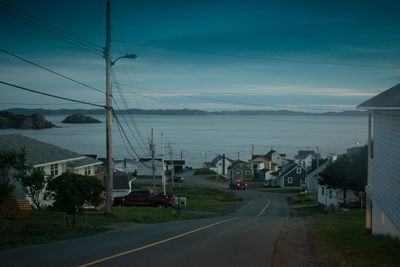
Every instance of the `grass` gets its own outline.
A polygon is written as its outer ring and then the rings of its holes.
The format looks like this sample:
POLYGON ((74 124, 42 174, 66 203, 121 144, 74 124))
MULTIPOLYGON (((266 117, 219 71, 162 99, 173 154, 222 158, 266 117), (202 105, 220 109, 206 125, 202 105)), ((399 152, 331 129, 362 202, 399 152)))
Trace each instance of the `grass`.
POLYGON ((282 188, 284 189, 280 188, 261 188, 263 189, 258 189, 258 191, 266 192, 277 193, 282 193, 287 194, 292 193, 290 194, 297 193, 299 192, 299 189, 292 189, 282 188))
POLYGON ((205 179, 209 181, 223 183, 228 183, 232 181, 221 177, 219 177, 217 181, 217 176, 215 175, 210 175, 212 176, 208 176, 203 179, 205 179))
POLYGON ((213 171, 207 168, 201 168, 199 169, 198 169, 194 171, 194 175, 209 175, 216 174, 215 171, 213 171))
POLYGON ((291 196, 287 198, 288 204, 292 205, 296 205, 313 204, 317 204, 318 202, 318 198, 317 193, 310 193, 306 194, 298 194, 291 196))
POLYGON ((334 266, 400 266, 400 239, 381 235, 367 235, 365 229, 365 210, 361 209, 342 213, 321 215, 317 216, 320 220, 311 224, 311 227, 317 231, 317 242, 321 244, 325 251, 322 252, 334 266))
MULTIPOLYGON (((46 243, 54 241, 91 235, 104 232, 108 230, 110 225, 124 223, 124 224, 135 223, 157 223, 178 220, 195 219, 204 218, 210 216, 210 212, 217 214, 230 212, 237 208, 242 203, 243 199, 231 192, 227 192, 219 190, 199 187, 193 187, 178 185, 173 190, 174 195, 187 197, 187 207, 182 207, 183 212, 178 215, 176 211, 172 208, 136 207, 114 207, 112 215, 106 214, 102 211, 83 211, 77 217, 77 222, 75 227, 67 226, 65 222, 65 213, 56 211, 46 210, 33 210, 28 218, 24 219, 8 219, 0 216, 0 249, 35 244, 46 243)), ((136 184, 135 188, 151 188, 150 184, 136 184)), ((156 191, 161 192, 161 187, 158 187, 156 191)), ((170 190, 168 193, 173 194, 170 190)))

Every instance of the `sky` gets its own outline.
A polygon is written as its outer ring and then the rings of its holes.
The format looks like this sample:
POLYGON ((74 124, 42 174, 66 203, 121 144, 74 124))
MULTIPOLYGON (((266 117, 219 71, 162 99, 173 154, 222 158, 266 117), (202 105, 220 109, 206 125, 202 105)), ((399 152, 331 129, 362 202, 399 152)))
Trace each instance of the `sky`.
MULTIPOLYGON (((287 110, 314 112, 355 110, 357 105, 379 93, 400 83, 400 30, 399 1, 243 1, 193 1, 152 0, 142 1, 111 0, 112 44, 112 59, 128 54, 138 54, 136 60, 120 59, 113 67, 113 95, 119 107, 155 109, 250 110, 287 110)), ((106 0, 73 1, 69 0, 46 1, 14 0, 1 0, 0 8, 0 80, 5 82, 56 95, 104 105, 106 95, 93 89, 105 91, 105 61, 102 57, 102 49, 105 45, 105 34, 106 0), (92 87, 88 88, 14 57, 4 50, 92 87), (79 37, 71 44, 68 34, 79 37)), ((19 107, 28 108, 91 108, 95 107, 46 97, 0 84, 0 109, 19 107)))

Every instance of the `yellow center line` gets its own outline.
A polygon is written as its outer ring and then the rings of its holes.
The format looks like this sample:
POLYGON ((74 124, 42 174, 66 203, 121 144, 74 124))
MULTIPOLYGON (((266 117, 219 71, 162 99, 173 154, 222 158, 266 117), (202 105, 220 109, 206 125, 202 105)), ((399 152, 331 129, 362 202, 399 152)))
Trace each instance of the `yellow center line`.
POLYGON ((238 219, 237 217, 235 218, 229 219, 221 221, 201 227, 181 234, 172 237, 156 242, 137 248, 120 253, 103 258, 94 261, 81 265, 79 265, 79 267, 83 267, 92 265, 109 260, 115 258, 128 254, 136 252, 147 248, 167 242, 196 232, 215 226, 220 224, 229 222, 238 219))
POLYGON ((257 216, 258 217, 260 217, 265 211, 269 206, 270 205, 270 201, 266 198, 264 199, 268 202, 267 203, 257 216))

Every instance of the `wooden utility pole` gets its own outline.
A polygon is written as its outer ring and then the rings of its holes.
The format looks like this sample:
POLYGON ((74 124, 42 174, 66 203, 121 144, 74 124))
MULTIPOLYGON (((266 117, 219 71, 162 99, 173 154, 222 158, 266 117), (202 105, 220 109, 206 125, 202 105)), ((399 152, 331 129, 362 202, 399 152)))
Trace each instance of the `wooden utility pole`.
POLYGON ((217 152, 216 163, 216 174, 217 172, 216 176, 216 180, 218 180, 219 176, 219 172, 218 174, 219 170, 219 166, 218 168, 219 164, 219 155, 217 152))
POLYGON ((163 195, 166 196, 166 183, 165 170, 164 155, 164 151, 163 138, 163 134, 161 131, 161 148, 162 164, 162 181, 163 191, 163 195))
POLYGON ((155 153, 154 136, 154 132, 152 127, 151 132, 151 144, 150 146, 152 158, 152 166, 153 184, 153 190, 154 194, 157 194, 156 187, 155 170, 155 153))
POLYGON ((112 147, 112 81, 111 58, 111 35, 110 0, 107 0, 106 5, 106 44, 105 48, 106 70, 106 146, 107 168, 107 173, 105 181, 106 213, 112 213, 112 204, 113 182, 113 170, 112 147))
POLYGON ((170 158, 171 172, 171 181, 174 188, 174 169, 173 158, 173 154, 170 143, 169 144, 169 154, 170 158))

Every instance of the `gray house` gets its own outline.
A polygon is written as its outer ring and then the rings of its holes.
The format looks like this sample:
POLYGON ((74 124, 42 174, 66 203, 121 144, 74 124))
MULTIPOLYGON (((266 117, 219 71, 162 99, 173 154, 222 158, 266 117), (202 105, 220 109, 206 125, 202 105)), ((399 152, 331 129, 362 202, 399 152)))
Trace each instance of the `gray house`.
POLYGON ((253 178, 252 171, 249 166, 248 163, 240 160, 236 160, 232 162, 232 163, 228 168, 228 175, 229 179, 234 180, 248 180, 253 178))
POLYGON ((374 234, 387 234, 400 237, 400 163, 400 83, 361 104, 358 108, 368 110, 369 115, 368 120, 368 183, 366 187, 367 204, 366 221, 366 229, 374 234))
MULTIPOLYGON (((56 177, 67 171, 82 175, 95 176, 96 169, 102 162, 92 158, 51 144, 43 142, 18 134, 11 134, 7 135, 0 135, 0 149, 11 149, 18 150, 25 149, 26 163, 33 168, 40 168, 44 171, 45 175, 56 177)), ((15 190, 15 198, 27 198, 20 183, 14 180, 15 190)), ((43 203, 44 205, 48 205, 50 203, 43 203)))
POLYGON ((281 188, 300 188, 300 186, 305 186, 304 182, 307 174, 307 170, 305 168, 298 164, 294 163, 290 163, 283 166, 282 167, 280 171, 278 171, 278 182, 281 188))

